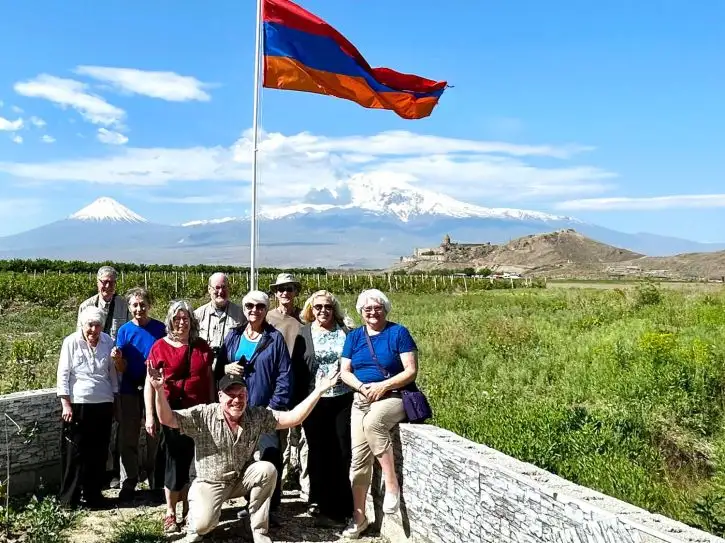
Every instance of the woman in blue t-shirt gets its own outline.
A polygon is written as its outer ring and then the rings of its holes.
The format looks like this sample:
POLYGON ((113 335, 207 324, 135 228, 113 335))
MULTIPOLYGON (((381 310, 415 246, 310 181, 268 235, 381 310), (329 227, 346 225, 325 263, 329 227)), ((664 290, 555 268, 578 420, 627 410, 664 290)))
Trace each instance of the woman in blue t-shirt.
POLYGON ((371 480, 374 455, 382 469, 385 485, 383 512, 389 514, 396 512, 399 505, 399 485, 396 474, 391 436, 391 430, 406 417, 401 396, 398 391, 414 381, 417 375, 417 346, 405 326, 386 320, 392 306, 386 295, 377 289, 368 289, 359 295, 355 306, 365 324, 347 334, 341 357, 341 379, 355 391, 351 416, 351 431, 352 451, 351 476, 354 506, 353 518, 350 526, 343 532, 347 538, 358 538, 369 524, 365 514, 365 501, 371 480))

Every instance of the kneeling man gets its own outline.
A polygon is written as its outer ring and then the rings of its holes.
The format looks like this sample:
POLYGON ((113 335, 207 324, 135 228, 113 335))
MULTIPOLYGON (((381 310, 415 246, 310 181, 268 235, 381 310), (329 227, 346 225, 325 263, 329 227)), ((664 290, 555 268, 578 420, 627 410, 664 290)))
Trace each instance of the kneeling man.
POLYGON ((312 393, 291 411, 276 411, 263 407, 247 408, 247 390, 243 376, 226 374, 219 382, 219 404, 198 405, 188 409, 172 410, 163 391, 164 377, 162 373, 149 366, 150 383, 156 390, 156 409, 161 424, 177 429, 194 440, 196 476, 189 491, 189 522, 185 542, 198 542, 218 525, 223 502, 234 497, 248 496, 250 520, 254 543, 271 543, 268 532, 270 502, 276 484, 277 472, 273 464, 266 461, 254 461, 253 457, 260 436, 276 430, 283 430, 300 425, 308 416, 322 395, 338 381, 338 374, 322 380, 312 393))

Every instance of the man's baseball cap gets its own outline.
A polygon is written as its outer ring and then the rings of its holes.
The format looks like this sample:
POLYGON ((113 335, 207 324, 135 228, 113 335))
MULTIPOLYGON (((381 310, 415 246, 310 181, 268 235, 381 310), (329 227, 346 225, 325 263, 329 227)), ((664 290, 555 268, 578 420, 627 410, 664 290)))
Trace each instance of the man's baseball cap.
POLYGON ((224 391, 232 386, 236 385, 240 385, 246 388, 247 384, 243 376, 237 375, 227 374, 221 378, 218 383, 218 390, 224 391))

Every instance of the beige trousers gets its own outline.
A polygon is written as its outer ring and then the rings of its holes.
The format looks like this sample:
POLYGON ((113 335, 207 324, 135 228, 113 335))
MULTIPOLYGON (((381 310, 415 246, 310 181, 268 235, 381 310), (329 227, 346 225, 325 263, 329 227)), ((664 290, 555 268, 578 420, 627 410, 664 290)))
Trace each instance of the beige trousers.
POLYGON ((223 503, 227 500, 248 495, 248 508, 253 536, 255 543, 271 543, 271 539, 267 536, 270 506, 272 494, 275 488, 277 477, 276 467, 272 463, 264 461, 256 461, 248 466, 241 479, 227 483, 217 483, 202 481, 196 479, 192 482, 189 492, 189 526, 186 534, 195 534, 204 535, 210 532, 218 525, 223 503))
POLYGON ((402 400, 399 394, 395 393, 383 399, 371 403, 361 394, 356 391, 353 402, 351 414, 351 431, 352 459, 350 473, 351 485, 369 487, 372 477, 374 457, 382 454, 392 446, 391 431, 398 423, 405 419, 405 413, 402 400))

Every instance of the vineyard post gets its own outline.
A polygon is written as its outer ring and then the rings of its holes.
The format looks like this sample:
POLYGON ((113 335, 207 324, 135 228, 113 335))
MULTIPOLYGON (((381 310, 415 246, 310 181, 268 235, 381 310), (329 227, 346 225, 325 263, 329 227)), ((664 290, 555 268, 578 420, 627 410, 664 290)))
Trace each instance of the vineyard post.
POLYGON ((468 293, 467 281, 465 275, 463 279, 464 283, 464 288, 466 293, 468 293))
POLYGON ((395 279, 395 290, 398 291, 398 277, 396 274, 395 279))
POLYGON ((512 290, 514 287, 514 282, 513 278, 510 278, 510 282, 512 290))
POLYGON ((144 275, 144 287, 147 291, 148 289, 148 274, 145 270, 144 275))
POLYGON ((434 288, 434 290, 438 291, 437 290, 437 283, 436 276, 433 276, 434 288))
POLYGON ((373 283, 372 274, 369 274, 369 278, 370 288, 373 288, 373 283))
POLYGON ((178 298, 178 271, 176 271, 175 274, 175 297, 178 298))
POLYGON ((319 291, 320 283, 320 273, 316 274, 316 278, 317 288, 319 291))
POLYGON ((121 274, 122 283, 124 283, 124 272, 122 269, 121 274))
POLYGON ((389 287, 389 290, 392 290, 391 278, 390 274, 387 274, 387 278, 389 287))

